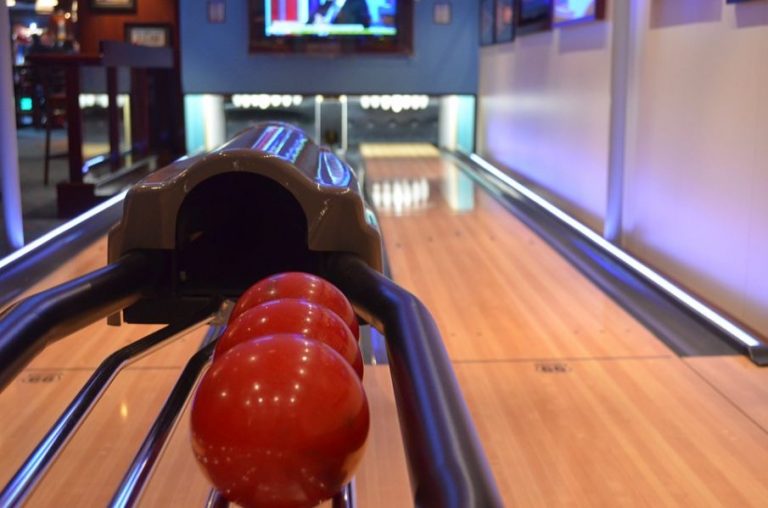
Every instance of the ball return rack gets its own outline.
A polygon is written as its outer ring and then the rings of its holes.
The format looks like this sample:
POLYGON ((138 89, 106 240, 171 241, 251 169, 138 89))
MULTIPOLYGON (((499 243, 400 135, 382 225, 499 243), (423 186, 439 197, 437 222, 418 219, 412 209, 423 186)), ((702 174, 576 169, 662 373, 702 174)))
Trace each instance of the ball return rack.
MULTIPOLYGON (((111 507, 135 506, 188 399, 223 330, 227 305, 255 281, 281 271, 304 271, 323 276, 339 287, 351 301, 359 317, 384 335, 415 506, 431 507, 484 508, 503 506, 439 332, 428 310, 418 299, 382 274, 383 255, 380 231, 374 213, 366 204, 354 172, 332 152, 313 143, 301 130, 284 123, 267 123, 252 127, 211 153, 179 160, 155 172, 134 186, 126 196, 122 221, 109 233, 108 266, 17 302, 0 314, 0 390, 5 388, 45 346, 105 316, 114 326, 123 322, 165 324, 163 328, 107 356, 55 424, 0 493, 0 507, 21 506, 121 368, 195 328, 210 325, 204 344, 189 360, 110 502, 111 507)), ((354 506, 353 482, 334 498, 333 506, 354 506)), ((205 506, 228 506, 223 497, 213 489, 205 506)))

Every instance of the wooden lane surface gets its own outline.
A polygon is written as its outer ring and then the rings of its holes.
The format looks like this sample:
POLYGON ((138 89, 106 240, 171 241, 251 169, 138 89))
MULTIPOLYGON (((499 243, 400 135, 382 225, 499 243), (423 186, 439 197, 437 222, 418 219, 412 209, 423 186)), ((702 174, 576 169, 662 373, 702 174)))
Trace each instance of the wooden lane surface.
MULTIPOLYGON (((475 208, 458 213, 448 204, 454 200, 435 194, 427 207, 379 215, 395 280, 421 298, 436 318, 504 499, 508 506, 766 506, 768 471, 768 373, 739 357, 680 359, 486 194, 477 192, 474 197, 475 208)), ((402 145, 390 159, 384 147, 377 147, 376 156, 366 159, 368 186, 390 179, 430 178, 432 190, 445 188, 434 176, 455 178, 455 166, 436 157, 405 158, 402 145)))
POLYGON ((685 363, 699 376, 727 399, 747 416, 764 429, 768 429, 768 373, 768 369, 755 367, 753 363, 745 356, 727 356, 723 357, 711 357, 685 358, 685 363))
MULTIPOLYGON (((431 205, 416 212, 399 216, 380 214, 380 220, 395 280, 418 295, 431 310, 441 330, 451 357, 455 360, 493 360, 560 357, 575 358, 643 356, 671 356, 671 351, 557 254, 543 241, 484 193, 476 193, 474 210, 462 213, 453 213, 448 203, 436 193, 431 205)), ((380 157, 366 160, 368 183, 389 179, 416 178, 427 169, 434 190, 443 186, 434 179, 451 177, 457 170, 452 163, 435 157, 410 159, 398 157, 390 159, 380 157)))
MULTIPOLYGON (((76 435, 62 453, 29 502, 28 506, 98 506, 107 503, 187 360, 200 344, 205 330, 200 328, 127 367, 118 375, 76 435)), ((103 319, 49 346, 34 360, 0 396, 0 447, 3 451, 3 458, 0 462, 0 479, 5 483, 48 430, 99 364, 112 352, 160 328, 149 325, 128 325, 109 327, 103 319)), ((104 266, 106 262, 106 238, 102 238, 40 282, 31 287, 25 294, 35 293, 104 266)))
POLYGON ((534 362, 459 363, 454 366, 507 506, 764 506, 768 495, 768 439, 765 431, 677 359, 660 359, 586 360, 562 363, 560 371, 541 371, 534 362))
MULTIPOLYGON (((126 368, 114 381, 76 435, 65 449, 29 501, 28 506, 103 506, 109 501, 187 360, 200 344, 205 329, 200 329, 174 342, 126 368)), ((109 353, 159 328, 146 325, 126 325, 110 328, 101 320, 48 347, 0 396, 0 451, 0 480, 4 485, 58 417, 98 365, 109 353)), ((365 382, 373 419, 368 447, 357 476, 358 495, 363 507, 407 506, 410 493, 388 368, 384 366, 366 366, 365 382)), ((185 411, 175 431, 141 502, 141 506, 202 506, 210 487, 195 463, 189 444, 189 419, 185 411)), ((32 294, 103 266, 106 258, 106 242, 103 238, 25 293, 32 294)))
POLYGON ((415 159, 424 157, 427 158, 433 158, 439 156, 439 150, 432 145, 420 143, 368 143, 361 145, 360 150, 362 156, 369 161, 376 158, 383 158, 387 159, 400 158, 415 159))
MULTIPOLYGON (((73 439, 60 456, 31 498, 28 505, 36 507, 67 506, 106 506, 140 445, 178 375, 176 371, 150 368, 145 370, 129 369, 119 375, 73 439)), ((3 410, 9 397, 17 409, 15 415, 2 415, 4 430, 12 426, 8 442, 2 442, 3 450, 11 450, 11 454, 3 457, 3 479, 6 480, 36 442, 43 434, 91 373, 84 371, 65 371, 62 380, 42 393, 40 387, 32 384, 13 389, 10 394, 2 393, 3 410), (29 436, 34 433, 37 439, 29 440, 29 436), (29 400, 29 405, 22 405, 23 400, 29 400), (11 467, 6 468, 6 456, 11 467)))

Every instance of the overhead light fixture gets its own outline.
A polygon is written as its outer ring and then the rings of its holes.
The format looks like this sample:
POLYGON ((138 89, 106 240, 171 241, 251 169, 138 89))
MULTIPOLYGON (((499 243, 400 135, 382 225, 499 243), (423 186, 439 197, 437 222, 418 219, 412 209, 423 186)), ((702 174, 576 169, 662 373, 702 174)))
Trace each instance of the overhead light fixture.
POLYGON ((35 12, 43 14, 48 13, 52 13, 54 9, 58 4, 58 0, 35 0, 35 12))
POLYGON ((7 7, 14 7, 16 4, 16 0, 6 0, 6 3, 7 7))

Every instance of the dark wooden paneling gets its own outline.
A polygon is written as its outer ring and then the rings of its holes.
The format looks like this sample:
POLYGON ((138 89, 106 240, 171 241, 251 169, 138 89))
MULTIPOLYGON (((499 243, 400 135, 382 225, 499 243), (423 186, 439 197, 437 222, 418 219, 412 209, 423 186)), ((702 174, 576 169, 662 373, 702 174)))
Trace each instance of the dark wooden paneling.
POLYGON ((178 49, 178 0, 137 0, 137 8, 135 13, 125 14, 93 11, 89 5, 90 1, 81 1, 79 6, 78 39, 83 53, 97 53, 99 49, 99 43, 103 40, 124 41, 124 24, 129 23, 167 23, 171 25, 171 35, 174 47, 178 49))

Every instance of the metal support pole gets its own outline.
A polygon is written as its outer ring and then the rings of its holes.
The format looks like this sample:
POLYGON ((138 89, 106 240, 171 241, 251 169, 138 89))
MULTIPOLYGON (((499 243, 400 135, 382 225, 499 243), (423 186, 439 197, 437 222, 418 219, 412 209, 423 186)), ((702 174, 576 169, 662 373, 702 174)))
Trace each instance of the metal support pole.
POLYGON ((23 227, 21 205, 21 194, 19 176, 17 139, 15 111, 15 101, 12 76, 12 57, 9 12, 6 2, 1 1, 0 6, 0 182, 2 193, 3 214, 8 241, 13 248, 20 248, 24 243, 23 227))
POLYGON ((116 67, 107 67, 106 73, 107 79, 108 113, 108 128, 110 168, 112 172, 118 171, 120 165, 121 153, 119 135, 119 117, 117 100, 118 90, 118 79, 116 67))
POLYGON ((640 2, 634 1, 612 3, 613 38, 611 58, 611 95, 607 197, 604 229, 603 233, 604 239, 621 246, 623 229, 624 189, 625 168, 633 141, 633 131, 636 119, 636 113, 634 100, 635 92, 635 77, 638 54, 640 31, 639 11, 642 7, 640 2))

